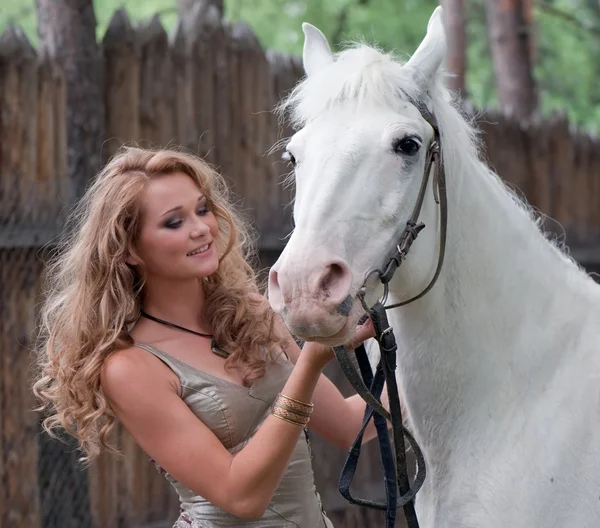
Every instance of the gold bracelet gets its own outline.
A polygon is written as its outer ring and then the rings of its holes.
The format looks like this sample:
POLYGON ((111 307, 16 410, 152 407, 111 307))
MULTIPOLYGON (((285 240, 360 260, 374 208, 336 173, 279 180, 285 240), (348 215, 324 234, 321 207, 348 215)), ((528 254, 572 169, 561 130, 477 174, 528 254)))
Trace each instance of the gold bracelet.
POLYGON ((310 417, 313 411, 313 409, 309 407, 291 402, 291 405, 286 399, 277 397, 273 403, 273 406, 290 411, 305 417, 310 417))
POLYGON ((291 420, 288 419, 273 413, 273 417, 274 416, 281 420, 289 423, 295 425, 300 426, 304 428, 305 426, 305 424, 291 420))
POLYGON ((308 416, 303 416, 291 411, 282 408, 274 404, 271 409, 271 414, 283 420, 293 424, 303 426, 303 427, 307 425, 310 419, 308 416))
POLYGON ((304 402, 285 395, 283 393, 279 393, 278 396, 279 397, 283 398, 292 402, 294 402, 301 405, 310 407, 314 407, 314 404, 310 402, 304 402))
POLYGON ((306 422, 307 424, 310 419, 310 416, 305 414, 301 414, 295 411, 278 405, 274 405, 271 410, 278 413, 287 417, 287 418, 302 422, 306 422))
POLYGON ((274 404, 288 409, 294 411, 310 416, 314 409, 314 403, 308 403, 292 398, 281 393, 279 393, 275 399, 274 404))
POLYGON ((306 412, 302 410, 298 410, 279 403, 275 403, 274 406, 275 407, 282 410, 291 412, 295 414, 306 418, 310 418, 311 414, 311 412, 306 412))

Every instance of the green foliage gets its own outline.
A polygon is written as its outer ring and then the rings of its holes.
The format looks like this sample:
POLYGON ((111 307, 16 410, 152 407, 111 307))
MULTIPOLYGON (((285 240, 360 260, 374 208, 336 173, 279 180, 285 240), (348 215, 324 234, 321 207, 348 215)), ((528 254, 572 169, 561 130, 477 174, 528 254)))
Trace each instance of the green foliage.
MULTIPOLYGON (((439 4, 438 0, 331 0, 325 2, 318 0, 230 0, 226 3, 228 17, 234 20, 245 20, 255 29, 263 45, 296 54, 301 53, 302 44, 301 21, 308 21, 319 27, 337 47, 348 39, 357 40, 362 39, 403 55, 412 53, 423 37, 431 12, 439 4)), ((566 112, 572 123, 600 131, 600 91, 597 80, 600 75, 600 2, 592 0, 539 0, 536 3, 534 37, 536 41, 536 61, 534 73, 540 94, 540 111, 545 115, 557 111, 566 112), (542 9, 544 4, 553 8, 552 12, 542 9), (564 12, 569 18, 559 16, 564 12)), ((484 0, 466 1, 468 46, 467 55, 467 96, 476 107, 489 107, 497 104, 494 74, 489 48, 484 0)))
MULTIPOLYGON (((165 27, 172 27, 176 19, 176 5, 175 0, 95 0, 94 4, 97 23, 97 34, 99 39, 104 35, 111 18, 117 10, 123 7, 132 19, 137 21, 151 18, 155 13, 159 13, 165 27)), ((0 34, 9 25, 20 25, 34 45, 37 45, 37 27, 35 5, 35 0, 0 0, 0 34)))
POLYGON ((572 122, 600 130, 600 88, 597 80, 600 75, 600 4, 597 0, 589 1, 564 1, 553 1, 552 6, 566 13, 571 13, 576 6, 575 14, 583 27, 590 27, 587 31, 548 12, 539 9, 536 14, 537 33, 536 38, 536 48, 537 59, 534 71, 540 92, 540 100, 541 112, 545 114, 555 111, 565 111, 572 122))
MULTIPOLYGON (((225 0, 226 16, 231 21, 243 20, 253 28, 263 46, 295 54, 301 53, 303 39, 300 22, 308 21, 320 28, 333 43, 334 49, 340 49, 348 41, 362 40, 396 52, 402 57, 411 54, 422 38, 429 18, 439 0, 225 0)), ((543 114, 559 111, 566 112, 574 124, 600 131, 600 91, 597 80, 600 75, 600 4, 597 0, 535 0, 535 23, 536 61, 534 72, 540 93, 540 109, 543 114)), ((486 107, 497 104, 493 69, 489 49, 484 4, 484 0, 467 0, 468 61, 467 95, 476 107, 486 107)), ((98 37, 102 37, 114 12, 123 6, 133 20, 147 19, 157 12, 168 31, 176 21, 176 0, 94 0, 98 25, 98 37)), ((36 41, 35 0, 0 0, 0 32, 10 23, 19 23, 35 45, 36 41)))
POLYGON ((336 49, 343 47, 344 42, 362 40, 404 54, 413 49, 421 40, 431 12, 438 4, 437 0, 405 0, 402 4, 392 0, 372 0, 365 2, 350 0, 272 0, 261 2, 250 2, 243 0, 230 0, 227 4, 227 17, 233 20, 245 20, 254 28, 265 47, 272 47, 289 53, 300 54, 303 40, 300 24, 304 21, 314 24, 326 34, 336 49), (259 13, 256 7, 257 3, 264 4, 259 13))
POLYGON ((35 0, 0 0, 0 34, 4 31, 7 26, 12 25, 20 25, 24 31, 33 43, 37 42, 36 27, 35 0))

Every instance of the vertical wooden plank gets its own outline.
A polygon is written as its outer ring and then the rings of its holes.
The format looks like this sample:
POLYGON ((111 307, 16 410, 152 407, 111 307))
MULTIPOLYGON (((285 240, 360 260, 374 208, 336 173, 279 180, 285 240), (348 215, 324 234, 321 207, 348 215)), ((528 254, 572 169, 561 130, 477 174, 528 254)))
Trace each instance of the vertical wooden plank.
POLYGON ((148 462, 148 458, 143 450, 139 449, 136 458, 136 470, 139 476, 139 480, 138 482, 139 488, 136 492, 137 497, 134 500, 134 507, 139 509, 142 513, 141 520, 146 523, 153 521, 149 515, 152 507, 152 501, 150 492, 151 484, 151 469, 148 462))
POLYGON ((214 128, 215 116, 217 111, 215 100, 214 65, 213 50, 211 46, 213 34, 220 30, 220 20, 211 8, 204 13, 199 9, 194 9, 189 19, 181 22, 186 48, 186 73, 185 96, 183 100, 184 108, 187 113, 185 131, 187 135, 184 139, 184 145, 188 150, 197 153, 211 163, 217 163, 215 150, 216 138, 216 132, 214 128))
POLYGON ((510 147, 513 153, 509 155, 508 152, 503 153, 507 159, 511 160, 511 165, 510 174, 506 174, 507 181, 510 181, 510 187, 515 191, 517 195, 522 196, 527 184, 528 177, 531 172, 531 145, 532 139, 531 134, 531 130, 527 123, 521 123, 517 121, 513 121, 509 134, 506 134, 502 137, 510 138, 510 147))
MULTIPOLYGON (((278 103, 292 91, 298 80, 297 62, 291 56, 284 56, 279 86, 278 103)), ((287 226, 291 229, 291 210, 289 206, 294 190, 292 188, 279 185, 279 202, 273 212, 277 221, 276 225, 287 226)), ((281 129, 282 137, 288 140, 294 133, 294 131, 289 123, 283 123, 281 129)), ((281 172, 277 175, 279 181, 281 173, 286 174, 291 170, 289 166, 279 158, 278 163, 281 172)))
MULTIPOLYGON (((37 418, 31 410, 34 404, 28 377, 30 361, 27 346, 34 319, 32 307, 34 292, 32 277, 36 270, 35 262, 31 262, 31 252, 26 249, 3 249, 0 256, 2 271, 3 322, 0 326, 3 336, 0 352, 0 433, 1 437, 0 468, 0 525, 13 526, 40 526, 40 507, 37 472, 37 418)), ((37 55, 20 28, 9 28, 0 38, 0 228, 3 233, 11 231, 16 235, 17 227, 34 224, 35 199, 37 118, 37 55)))
POLYGON ((213 120, 211 125, 215 132, 215 161, 221 173, 225 175, 235 190, 235 182, 232 159, 228 150, 231 132, 231 116, 232 110, 229 104, 230 97, 229 92, 229 47, 227 29, 223 24, 219 23, 214 29, 210 39, 211 55, 213 68, 214 98, 213 102, 214 108, 213 120))
POLYGON ((242 47, 235 37, 234 28, 224 24, 224 41, 226 57, 225 72, 225 79, 226 97, 225 104, 228 110, 228 130, 226 131, 227 145, 225 149, 221 146, 223 156, 226 161, 228 176, 234 192, 241 201, 245 210, 249 210, 249 203, 247 193, 247 185, 250 174, 244 172, 242 168, 242 147, 241 143, 243 139, 241 126, 246 119, 242 105, 240 89, 252 90, 250 85, 242 87, 239 68, 243 51, 242 47))
POLYGON ((54 89, 55 93, 54 104, 54 113, 53 120, 55 125, 53 137, 53 141, 55 152, 54 177, 58 191, 59 201, 56 208, 61 214, 61 218, 64 216, 62 208, 63 204, 68 203, 69 196, 72 196, 71 189, 72 183, 70 180, 68 170, 68 159, 67 136, 66 83, 64 72, 56 66, 53 71, 54 75, 54 89))
POLYGON ((577 231, 576 236, 579 245, 592 247, 597 243, 600 232, 600 225, 598 215, 598 209, 600 209, 600 187, 597 183, 600 179, 600 166, 598 152, 599 144, 590 135, 577 132, 572 134, 571 143, 573 149, 574 167, 572 172, 576 175, 577 187, 577 192, 572 201, 572 207, 576 218, 575 223, 577 231))
POLYGON ((38 135, 38 67, 36 53, 23 34, 22 43, 24 54, 20 69, 19 107, 21 111, 18 118, 22 121, 21 128, 22 135, 20 139, 21 151, 16 159, 21 199, 20 210, 20 220, 31 226, 39 225, 38 220, 39 212, 38 195, 36 191, 37 169, 37 152, 36 143, 38 135))
POLYGON ((60 154, 55 149, 57 125, 55 110, 57 90, 54 63, 46 56, 40 60, 38 94, 39 101, 38 112, 37 164, 36 170, 37 178, 38 211, 40 216, 37 221, 51 226, 59 217, 61 196, 64 200, 66 196, 61 195, 59 176, 56 172, 57 158, 60 154))
POLYGON ((136 491, 135 487, 141 483, 139 479, 140 475, 135 472, 135 468, 138 448, 134 441, 121 424, 119 424, 120 444, 123 456, 118 462, 117 470, 119 494, 118 498, 117 511, 119 526, 124 528, 130 526, 134 526, 139 523, 140 512, 135 507, 135 495, 136 491))
MULTIPOLYGON (((14 62, 20 51, 19 39, 14 29, 10 27, 0 38, 0 228, 6 232, 11 223, 17 196, 17 175, 13 173, 12 166, 13 162, 11 149, 15 140, 15 120, 19 109, 15 106, 18 87, 18 75, 14 62)), ((5 484, 10 478, 9 472, 11 464, 7 457, 11 449, 10 439, 11 427, 9 416, 11 405, 10 395, 12 378, 11 365, 11 336, 10 319, 12 306, 10 293, 12 277, 8 272, 12 252, 0 246, 0 286, 3 293, 0 297, 0 444, 0 483, 0 526, 8 525, 12 510, 9 500, 9 487, 5 484)))
MULTIPOLYGON (((262 251, 268 251, 268 247, 272 245, 273 233, 272 210, 279 201, 280 190, 278 176, 282 173, 281 169, 282 165, 278 164, 281 154, 278 143, 280 139, 276 115, 272 113, 268 116, 267 123, 260 123, 265 129, 263 133, 272 147, 264 163, 265 193, 261 205, 261 218, 259 226, 261 231, 260 246, 262 251)), ((279 99, 278 95, 279 73, 281 67, 282 57, 280 53, 275 50, 270 49, 265 52, 268 70, 268 77, 258 81, 258 90, 262 93, 268 93, 270 108, 274 109, 279 99)), ((253 143, 253 149, 258 150, 257 145, 253 143)))
POLYGON ((579 246, 586 245, 593 241, 588 239, 590 224, 590 217, 589 213, 590 205, 589 171, 591 168, 589 164, 590 158, 586 155, 582 163, 576 163, 576 149, 580 144, 586 151, 591 142, 588 134, 582 134, 570 126, 565 114, 563 129, 567 134, 562 140, 563 157, 557 170, 562 176, 563 184, 562 189, 564 193, 568 193, 569 199, 569 212, 571 227, 567 243, 571 244, 575 243, 579 246))
POLYGON ((31 214, 28 189, 35 173, 35 152, 37 93, 36 53, 20 28, 9 27, 0 38, 0 91, 2 99, 2 115, 0 119, 0 186, 0 225, 21 221, 31 214), (34 113, 22 112, 22 108, 28 108, 33 105, 34 113))
POLYGON ((173 73, 172 84, 175 97, 174 105, 172 110, 174 115, 176 131, 175 132, 177 145, 188 146, 186 143, 190 135, 189 131, 192 119, 190 108, 191 102, 191 70, 189 62, 187 60, 187 49, 186 38, 182 22, 178 20, 172 33, 169 38, 169 49, 173 66, 173 73))
POLYGON ((546 227, 550 231, 554 231, 560 236, 563 228, 568 232, 572 230, 575 210, 578 206, 573 200, 577 195, 577 176, 573 170, 573 152, 568 122, 565 116, 558 116, 546 121, 544 127, 548 132, 549 139, 548 150, 545 154, 548 161, 546 178, 547 184, 539 195, 539 208, 542 213, 549 215, 554 221, 548 223, 546 227))
POLYGON ((0 395, 2 446, 2 498, 0 524, 4 526, 27 526, 38 527, 41 523, 40 503, 37 470, 37 417, 32 410, 34 403, 29 381, 31 356, 28 352, 29 337, 34 325, 34 279, 37 269, 34 250, 22 248, 0 249, 0 259, 10 264, 11 273, 3 274, 3 312, 6 317, 0 327, 3 335, 0 353, 2 388, 0 395))
POLYGON ((150 488, 149 489, 149 495, 151 502, 151 506, 148 512, 149 516, 148 521, 156 522, 164 520, 165 514, 167 514, 168 495, 170 486, 162 473, 158 471, 155 464, 146 458, 145 462, 147 465, 150 488))
MULTIPOLYGON (((272 165, 267 186, 269 186, 268 203, 263 205, 265 209, 263 237, 264 246, 276 247, 281 229, 277 229, 273 226, 281 227, 288 225, 290 223, 281 220, 287 216, 291 216, 291 212, 287 205, 286 196, 288 192, 280 183, 283 175, 290 170, 281 159, 282 147, 273 150, 270 161, 272 165)), ((286 76, 287 70, 287 63, 285 55, 269 50, 267 57, 272 85, 273 106, 277 105, 287 88, 286 76)), ((274 117, 272 121, 271 142, 274 146, 277 142, 285 142, 285 139, 291 135, 289 128, 286 124, 279 125, 274 117)))
MULTIPOLYGON (((117 462, 112 454, 103 453, 92 462, 88 469, 88 473, 90 504, 90 509, 94 528, 114 527, 118 527, 118 518, 116 506, 119 492, 118 481, 117 462)), ((118 438, 119 433, 116 427, 112 432, 110 436, 113 441, 118 438)))
MULTIPOLYGON (((15 250, 21 254, 15 266, 14 279, 12 286, 16 291, 15 299, 21 306, 18 316, 20 322, 13 349, 16 355, 15 361, 19 363, 18 391, 15 406, 19 415, 17 419, 21 430, 16 448, 19 465, 15 476, 18 483, 16 504, 21 522, 17 525, 36 527, 42 523, 38 470, 38 414, 33 410, 37 403, 31 389, 31 368, 34 357, 31 350, 31 341, 36 323, 36 312, 38 277, 42 271, 36 248, 25 248, 15 250)), ((33 85, 34 90, 37 91, 37 86, 33 85)))
MULTIPOLYGON (((531 134, 536 138, 532 145, 532 168, 529 179, 524 191, 528 200, 533 207, 539 207, 540 201, 538 195, 538 190, 550 173, 549 158, 549 152, 551 147, 550 140, 550 135, 547 129, 538 118, 531 125, 531 134)), ((505 154, 510 155, 510 151, 505 154)))
POLYGON ((276 143, 272 128, 276 121, 272 113, 275 105, 272 88, 270 67, 265 53, 255 35, 250 32, 246 39, 246 47, 248 59, 245 63, 245 76, 247 84, 252 86, 250 105, 249 130, 249 148, 253 173, 253 187, 255 187, 255 207, 257 211, 257 225, 261 233, 267 228, 266 219, 269 207, 263 207, 263 203, 272 191, 270 187, 270 175, 273 169, 272 164, 272 158, 277 158, 280 154, 275 153, 272 157, 269 153, 276 143))
POLYGON ((260 72, 256 71, 257 64, 253 48, 257 44, 256 39, 246 23, 237 23, 231 30, 232 45, 231 62, 231 78, 230 82, 232 107, 232 145, 235 150, 234 167, 236 186, 236 192, 243 197, 245 209, 251 214, 255 223, 259 222, 260 208, 258 204, 263 190, 255 161, 254 143, 262 140, 257 135, 257 122, 260 118, 257 108, 256 79, 260 78, 260 72))
POLYGON ((139 108, 140 86, 140 71, 139 48, 134 30, 124 9, 119 9, 112 18, 103 40, 105 97, 106 109, 106 134, 107 140, 104 146, 103 159, 108 159, 124 144, 131 144, 139 139, 139 108))
POLYGON ((173 89, 174 66, 166 32, 160 22, 160 18, 156 16, 151 19, 149 23, 138 28, 138 40, 140 47, 140 135, 141 145, 148 145, 152 147, 164 147, 177 141, 176 127, 177 113, 175 112, 177 91, 173 89))

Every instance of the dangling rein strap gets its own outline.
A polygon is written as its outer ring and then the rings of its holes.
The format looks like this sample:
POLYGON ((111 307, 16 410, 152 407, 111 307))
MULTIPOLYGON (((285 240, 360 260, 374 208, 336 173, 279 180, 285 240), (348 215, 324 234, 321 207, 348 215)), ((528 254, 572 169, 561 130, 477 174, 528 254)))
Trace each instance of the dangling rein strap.
POLYGON ((402 506, 406 518, 408 528, 419 528, 414 507, 414 500, 426 477, 424 457, 416 441, 410 432, 404 427, 401 407, 395 375, 397 346, 394 335, 389 326, 384 306, 378 303, 371 309, 370 316, 373 322, 381 353, 381 357, 374 378, 363 344, 356 351, 356 356, 362 375, 358 373, 347 349, 343 347, 335 347, 334 352, 346 376, 357 392, 368 404, 365 412, 361 429, 348 454, 339 482, 339 491, 350 503, 386 511, 386 528, 394 528, 397 508, 402 506), (386 502, 380 502, 352 497, 350 487, 355 474, 360 454, 363 434, 372 416, 377 432, 381 459, 384 469, 386 502), (417 465, 417 474, 410 489, 406 460, 405 437, 415 454, 417 465), (380 398, 384 380, 386 384, 390 408, 389 414, 381 404, 380 398), (395 456, 390 443, 387 421, 391 421, 395 456))

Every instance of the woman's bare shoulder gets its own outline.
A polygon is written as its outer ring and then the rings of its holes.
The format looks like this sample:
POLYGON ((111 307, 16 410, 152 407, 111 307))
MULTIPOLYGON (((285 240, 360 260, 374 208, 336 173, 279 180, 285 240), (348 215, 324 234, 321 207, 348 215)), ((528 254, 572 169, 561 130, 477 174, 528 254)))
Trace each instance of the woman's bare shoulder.
POLYGON ((135 345, 114 352, 106 359, 101 371, 101 384, 103 391, 110 400, 127 400, 134 392, 136 397, 145 389, 150 389, 150 393, 156 395, 156 391, 175 391, 178 395, 181 389, 179 381, 174 372, 158 358, 146 350, 135 345))

